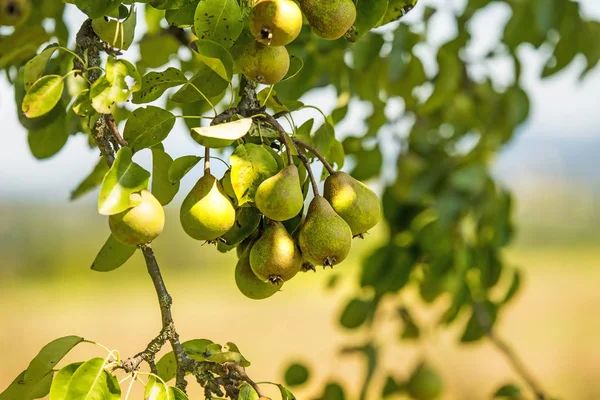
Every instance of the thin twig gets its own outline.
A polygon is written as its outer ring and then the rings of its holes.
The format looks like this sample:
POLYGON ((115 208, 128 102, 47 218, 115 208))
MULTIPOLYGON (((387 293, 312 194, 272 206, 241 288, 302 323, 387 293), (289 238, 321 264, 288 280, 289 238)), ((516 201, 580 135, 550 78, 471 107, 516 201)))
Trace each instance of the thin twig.
POLYGON ((120 133, 118 129, 118 127, 114 118, 112 114, 106 114, 105 113, 104 118, 106 125, 112 134, 112 135, 119 144, 122 147, 126 147, 128 144, 123 138, 120 133))
POLYGON ((281 125, 274 117, 270 115, 265 113, 264 119, 277 130, 280 136, 281 141, 285 146, 287 150, 288 166, 293 164, 292 146, 290 138, 281 125))
POLYGON ((318 184, 315 178, 309 161, 307 158, 298 147, 298 145, 294 142, 293 142, 298 154, 298 157, 304 165, 310 179, 314 195, 317 196, 319 195, 319 191, 318 184))
POLYGON ((314 154, 321 162, 330 174, 332 174, 336 172, 321 153, 315 148, 309 144, 299 139, 292 137, 293 142, 308 150, 314 154))
POLYGON ((204 174, 207 175, 211 173, 210 160, 210 147, 205 147, 205 151, 204 168, 204 174))
POLYGON ((222 364, 226 369, 234 371, 245 381, 251 385, 260 397, 263 397, 261 390, 257 383, 252 380, 247 374, 244 368, 234 363, 230 362, 226 362, 222 364))

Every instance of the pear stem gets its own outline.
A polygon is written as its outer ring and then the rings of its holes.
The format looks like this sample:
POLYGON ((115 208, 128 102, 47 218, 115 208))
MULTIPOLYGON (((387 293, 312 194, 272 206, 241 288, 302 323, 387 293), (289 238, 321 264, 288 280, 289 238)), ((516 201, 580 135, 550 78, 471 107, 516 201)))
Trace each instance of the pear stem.
POLYGON ((292 146, 292 142, 291 144, 290 138, 281 125, 277 120, 267 113, 265 116, 265 120, 277 130, 280 136, 281 141, 285 145, 287 152, 288 165, 293 165, 292 146))
POLYGON ((293 142, 296 148, 298 153, 298 157, 304 165, 310 179, 314 195, 316 196, 320 195, 318 185, 314 176, 311 166, 307 157, 303 154, 302 153, 294 141, 294 142, 293 142))
POLYGON ((308 150, 314 154, 321 162, 330 174, 332 174, 336 172, 334 168, 329 163, 321 153, 315 148, 309 144, 301 140, 296 138, 292 138, 292 141, 296 144, 308 150))
POLYGON ((205 147, 205 151, 204 168, 204 174, 210 174, 211 170, 210 165, 210 147, 205 147))

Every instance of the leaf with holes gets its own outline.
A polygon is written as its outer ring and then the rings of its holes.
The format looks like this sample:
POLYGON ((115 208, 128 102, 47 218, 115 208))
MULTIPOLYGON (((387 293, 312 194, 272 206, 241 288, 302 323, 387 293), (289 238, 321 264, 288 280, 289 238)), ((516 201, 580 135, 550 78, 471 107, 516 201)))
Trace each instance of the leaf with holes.
POLYGON ((242 31, 244 25, 242 13, 239 5, 236 0, 203 0, 198 5, 195 12, 194 22, 195 32, 200 39, 208 39, 220 44, 226 48, 231 47, 242 31))

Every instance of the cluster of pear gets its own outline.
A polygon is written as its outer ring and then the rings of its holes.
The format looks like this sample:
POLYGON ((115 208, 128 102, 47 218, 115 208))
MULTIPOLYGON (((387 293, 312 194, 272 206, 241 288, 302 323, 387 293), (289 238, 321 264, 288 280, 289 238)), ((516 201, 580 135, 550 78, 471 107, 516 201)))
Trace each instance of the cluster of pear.
POLYGON ((0 0, 0 26, 16 26, 20 24, 28 18, 30 14, 32 6, 31 4, 31 0, 0 0))
POLYGON ((259 0, 252 9, 249 22, 251 31, 255 38, 243 48, 238 59, 238 64, 243 74, 249 78, 264 84, 274 84, 282 80, 288 72, 290 65, 289 55, 285 47, 297 38, 302 28, 304 15, 312 29, 317 35, 324 39, 331 40, 339 39, 352 27, 356 18, 356 9, 352 0, 333 0, 329 1, 315 0, 300 0, 299 5, 293 0, 259 0))

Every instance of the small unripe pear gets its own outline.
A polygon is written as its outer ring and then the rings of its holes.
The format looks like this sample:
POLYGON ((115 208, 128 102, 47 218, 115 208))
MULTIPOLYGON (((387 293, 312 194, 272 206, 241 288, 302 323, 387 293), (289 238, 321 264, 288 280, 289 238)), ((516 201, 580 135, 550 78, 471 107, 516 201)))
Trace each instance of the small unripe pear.
POLYGON ((302 209, 304 202, 304 198, 300 182, 298 170, 295 165, 289 165, 273 176, 267 179, 260 184, 255 194, 255 203, 257 208, 267 217, 273 220, 280 221, 286 221, 298 215, 302 209))
POLYGON ((212 175, 208 173, 201 178, 186 197, 183 202, 180 211, 180 221, 185 232, 191 237, 197 240, 213 241, 228 232, 233 227, 235 220, 235 210, 229 198, 225 193, 219 181, 212 175))
POLYGON ((238 288, 242 294, 251 299, 258 300, 267 298, 278 292, 282 285, 275 285, 269 282, 264 282, 255 275, 250 266, 250 249, 246 248, 239 259, 235 271, 235 281, 238 288))
POLYGON ((302 256, 294 241, 281 222, 268 220, 267 225, 263 233, 253 245, 250 252, 250 264, 253 271, 259 279, 278 284, 290 280, 301 270, 302 264, 302 256))
POLYGON ((351 228, 353 236, 362 235, 375 226, 381 218, 381 204, 379 198, 371 189, 348 174, 344 172, 335 172, 328 177, 325 182, 323 195, 329 202, 337 214, 341 216, 351 228))
POLYGON ((300 228, 298 236, 299 245, 305 260, 315 265, 329 266, 331 267, 343 261, 347 256, 350 250, 352 241, 352 231, 348 225, 333 209, 327 200, 320 195, 316 195, 309 205, 306 217, 300 228))
POLYGON ((285 76, 289 70, 290 64, 289 54, 284 46, 277 47, 264 45, 258 42, 252 41, 242 48, 241 53, 237 61, 239 67, 242 73, 248 78, 263 84, 270 85, 280 82, 285 76))
POLYGON ((284 46, 290 43, 297 38, 302 28, 302 14, 298 5, 292 0, 261 0, 253 7, 250 18, 250 28, 257 41, 267 45, 276 46, 284 46))
POLYGON ((334 40, 343 36, 352 26, 356 19, 356 8, 352 0, 330 0, 326 1, 320 0, 301 0, 300 5, 302 10, 314 32, 320 37, 327 40, 334 40))
POLYGON ((407 384, 407 390, 411 397, 417 400, 435 400, 443 393, 443 381, 437 372, 427 364, 423 362, 414 370, 407 384))
POLYGON ((163 208, 159 201, 147 190, 143 190, 139 193, 134 193, 131 197, 135 201, 140 203, 135 206, 130 208, 120 213, 109 216, 109 226, 112 233, 120 242, 132 246, 150 242, 160 235, 164 227, 165 221, 165 216, 163 208))
POLYGON ((20 24, 26 20, 29 16, 31 11, 31 0, 0 0, 0 26, 16 26, 20 24))

